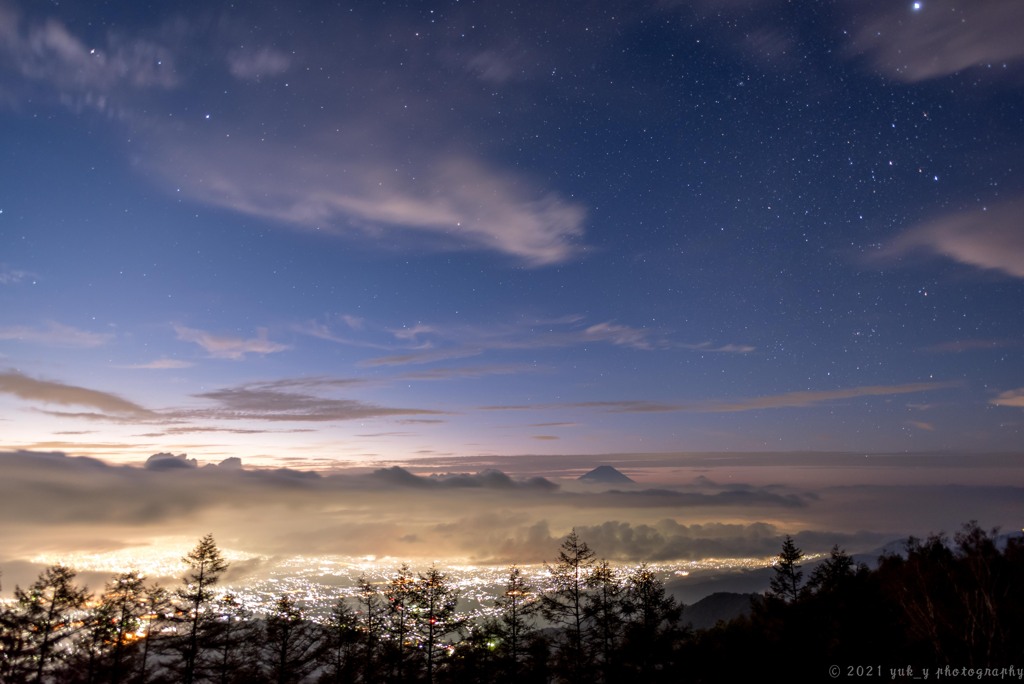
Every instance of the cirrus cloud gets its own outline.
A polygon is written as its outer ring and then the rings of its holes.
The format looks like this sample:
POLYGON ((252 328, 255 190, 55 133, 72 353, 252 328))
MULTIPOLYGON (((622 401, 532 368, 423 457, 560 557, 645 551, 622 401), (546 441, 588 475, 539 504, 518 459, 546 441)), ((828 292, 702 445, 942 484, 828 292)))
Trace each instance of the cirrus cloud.
POLYGON ((254 80, 266 76, 274 76, 284 74, 291 65, 291 60, 287 54, 271 48, 263 48, 253 51, 241 49, 232 52, 228 57, 228 67, 231 74, 237 78, 245 80, 254 80))
POLYGON ((380 164, 360 160, 361 152, 341 146, 337 149, 338 162, 315 162, 302 150, 313 143, 240 152, 233 148, 211 156, 208 149, 186 149, 179 146, 169 153, 176 181, 195 198, 242 213, 263 217, 309 230, 374 238, 423 237, 440 250, 491 250, 511 256, 527 265, 537 267, 563 262, 576 255, 586 213, 584 207, 473 158, 453 156, 424 159, 411 180, 380 164))
POLYGON ((27 401, 68 406, 79 406, 95 409, 106 415, 116 418, 135 418, 146 419, 154 417, 153 412, 135 403, 114 394, 72 385, 32 378, 15 371, 0 373, 0 393, 6 393, 27 401))
POLYGON ((55 322, 50 320, 42 327, 35 327, 23 325, 0 327, 0 340, 6 340, 17 341, 53 347, 84 348, 99 347, 113 339, 113 335, 104 333, 95 333, 55 322))
POLYGON ((166 46, 145 37, 126 37, 115 31, 108 32, 104 41, 90 42, 70 29, 65 23, 53 18, 43 20, 27 19, 11 8, 0 6, 0 65, 7 64, 24 80, 19 86, 28 83, 42 83, 51 87, 63 103, 75 106, 87 105, 100 110, 109 109, 110 102, 107 96, 113 92, 146 89, 171 89, 179 84, 171 50, 166 46))
POLYGON ((202 330, 175 325, 174 328, 179 340, 195 343, 202 347, 211 357, 235 360, 241 360, 248 354, 260 354, 264 355, 289 350, 289 346, 271 341, 267 338, 268 332, 264 327, 257 330, 257 337, 248 339, 228 336, 218 336, 202 330))
POLYGON ((181 369, 190 367, 194 365, 190 362, 176 359, 164 358, 160 358, 150 362, 123 366, 124 368, 135 369, 153 369, 157 370, 176 369, 181 369))
POLYGON ((611 413, 667 413, 672 412, 727 413, 767 409, 808 407, 841 400, 863 397, 888 396, 933 391, 959 386, 953 382, 928 382, 893 385, 862 386, 833 390, 815 390, 801 391, 732 400, 710 400, 682 403, 668 403, 640 400, 592 401, 568 403, 525 405, 502 405, 480 406, 479 410, 497 411, 566 408, 591 409, 611 413))
POLYGON ((924 223, 912 228, 896 238, 882 252, 882 257, 897 257, 916 251, 930 252, 978 268, 995 271, 1018 278, 1024 278, 1024 233, 1021 229, 1020 217, 1024 215, 1024 198, 1018 198, 995 206, 985 207, 944 216, 924 223))
POLYGON ((1024 408, 1024 387, 1012 390, 1004 391, 995 398, 990 401, 991 404, 998 406, 1015 407, 1024 408))
POLYGON ((1024 4, 1014 0, 990 0, 964 3, 953 0, 927 0, 921 3, 865 2, 848 0, 853 20, 860 23, 848 48, 851 54, 863 54, 878 68, 895 79, 911 82, 946 76, 969 68, 990 66, 1024 59, 1024 43, 1020 39, 1020 28, 1024 23, 1024 4))
POLYGON ((864 397, 887 396, 934 391, 958 386, 955 382, 927 382, 896 385, 863 386, 834 390, 800 391, 729 401, 713 401, 694 406, 691 410, 703 412, 734 412, 765 409, 806 407, 840 400, 864 397))
POLYGON ((396 416, 439 415, 443 412, 427 409, 380 406, 352 399, 325 397, 310 391, 296 391, 299 387, 311 390, 343 386, 354 381, 320 378, 309 378, 265 383, 254 383, 201 393, 194 396, 213 402, 214 407, 176 412, 177 416, 191 419, 234 420, 252 420, 276 422, 327 422, 357 420, 396 416))

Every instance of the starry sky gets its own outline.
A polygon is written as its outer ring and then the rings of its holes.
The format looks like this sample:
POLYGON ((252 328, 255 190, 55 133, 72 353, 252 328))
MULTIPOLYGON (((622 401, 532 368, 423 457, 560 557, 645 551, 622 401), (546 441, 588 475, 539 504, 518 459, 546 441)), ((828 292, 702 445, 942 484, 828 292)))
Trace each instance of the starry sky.
POLYGON ((0 2, 0 449, 90 455, 111 463, 137 463, 156 452, 186 453, 204 463, 240 456, 246 464, 310 469, 455 458, 669 452, 1009 452, 1020 448, 1024 413, 1024 6, 1021 2, 704 0, 617 2, 137 2, 0 2))

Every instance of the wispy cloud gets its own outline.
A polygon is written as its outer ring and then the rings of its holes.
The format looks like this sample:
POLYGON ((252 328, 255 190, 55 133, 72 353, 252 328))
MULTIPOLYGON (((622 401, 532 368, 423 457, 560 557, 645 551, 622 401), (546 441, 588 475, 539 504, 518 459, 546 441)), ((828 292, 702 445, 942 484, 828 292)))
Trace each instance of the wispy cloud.
POLYGON ((603 341, 619 346, 623 346, 638 349, 649 349, 653 348, 650 331, 640 328, 635 328, 610 322, 604 322, 587 327, 583 332, 583 337, 588 340, 603 341))
POLYGON ((375 326, 361 318, 351 321, 342 319, 350 330, 339 333, 325 323, 313 321, 294 328, 297 332, 348 346, 393 350, 397 353, 361 360, 358 365, 365 367, 419 365, 482 355, 490 351, 552 349, 599 343, 645 351, 658 349, 689 348, 703 351, 745 353, 754 347, 735 345, 713 347, 710 342, 694 345, 678 345, 669 341, 661 331, 643 327, 635 327, 611 321, 588 323, 579 314, 555 318, 528 318, 512 323, 465 325, 420 322, 402 327, 387 327, 375 326))
POLYGON ((135 403, 114 394, 72 385, 32 378, 17 372, 10 371, 0 374, 0 392, 12 395, 26 401, 67 406, 80 406, 98 410, 101 416, 106 416, 111 418, 150 419, 156 417, 153 412, 135 403))
MULTIPOLYGON (((316 145, 313 141, 278 147, 269 146, 248 150, 242 156, 231 146, 211 155, 207 145, 221 146, 213 141, 193 150, 179 140, 170 143, 164 172, 173 173, 183 190, 201 201, 311 230, 378 241, 392 249, 404 239, 443 251, 487 250, 506 254, 529 266, 538 267, 568 261, 578 253, 586 212, 583 206, 472 157, 423 155, 414 182, 393 172, 398 162, 368 163, 357 149, 341 145, 330 158, 338 161, 313 164, 307 151, 316 145)), ((367 138, 385 138, 391 131, 368 132, 367 138)))
POLYGON ((411 380, 424 381, 487 377, 487 376, 535 373, 539 370, 535 365, 518 364, 520 365, 499 365, 452 367, 437 368, 405 373, 397 376, 398 380, 404 381, 411 380))
POLYGON ((362 330, 365 326, 365 318, 346 314, 341 316, 341 320, 350 328, 354 330, 362 330))
POLYGON ((49 320, 43 327, 33 327, 24 325, 0 327, 0 340, 11 340, 53 347, 88 348, 101 346, 112 340, 114 336, 110 334, 89 332, 49 320))
POLYGON ((757 348, 755 346, 742 344, 727 344, 716 346, 709 341, 698 344, 682 344, 681 347, 696 351, 712 353, 723 353, 746 354, 754 352, 757 348))
MULTIPOLYGON (((323 340, 349 346, 386 350, 394 348, 389 344, 377 343, 359 339, 350 334, 338 334, 328 323, 313 320, 291 326, 295 332, 323 340)), ((364 326, 363 320, 352 317, 342 317, 343 322, 351 329, 349 332, 362 330, 364 326), (357 326, 347 320, 358 321, 357 326)))
MULTIPOLYGON (((636 400, 625 400, 621 401, 598 401, 555 403, 524 405, 496 405, 480 406, 478 410, 493 411, 515 411, 561 409, 590 409, 613 413, 663 413, 687 410, 685 405, 636 400)), ((562 423, 568 425, 572 423, 562 423)))
POLYGON ((606 322, 586 326, 579 317, 568 317, 557 322, 531 323, 516 325, 445 327, 435 326, 419 331, 419 336, 406 338, 416 340, 418 348, 407 352, 364 360, 359 364, 366 367, 413 365, 481 355, 489 351, 568 348, 588 344, 600 343, 643 351, 662 349, 685 349, 709 353, 746 354, 756 351, 755 346, 739 344, 714 345, 710 342, 692 344, 671 342, 661 331, 606 322))
POLYGON ((173 435, 208 433, 222 433, 248 435, 259 434, 286 434, 315 432, 313 429, 297 428, 280 430, 253 428, 237 428, 218 426, 186 425, 168 427, 161 431, 142 434, 138 436, 152 438, 173 435))
POLYGON ((464 358, 481 355, 485 350, 478 348, 455 348, 453 349, 442 349, 419 352, 413 352, 373 358, 360 362, 361 366, 371 367, 382 366, 393 366, 416 365, 432 363, 439 361, 464 358))
POLYGON ((897 385, 863 386, 836 390, 802 391, 728 401, 714 400, 680 403, 667 403, 639 400, 570 402, 527 405, 500 405, 480 406, 479 410, 495 411, 520 410, 542 410, 560 408, 590 409, 613 413, 661 413, 678 412, 725 413, 769 409, 806 407, 860 397, 887 396, 934 391, 959 386, 953 382, 931 382, 897 385))
MULTIPOLYGON (((322 378, 312 378, 249 384, 201 393, 194 396, 215 403, 212 408, 177 411, 176 415, 182 418, 224 420, 252 420, 278 422, 333 422, 396 416, 440 415, 444 412, 426 409, 386 407, 351 399, 326 397, 306 391, 285 391, 300 388, 311 389, 337 387, 334 380, 322 378)), ((349 381, 340 381, 344 387, 349 381)))
POLYGON ((394 366, 431 363, 437 361, 479 355, 489 351, 568 348, 581 345, 599 343, 645 351, 670 348, 672 344, 666 340, 660 331, 641 327, 634 327, 610 321, 587 324, 582 316, 573 315, 552 319, 526 319, 520 322, 489 325, 469 325, 451 326, 419 323, 411 327, 391 330, 393 337, 407 345, 407 350, 397 354, 365 360, 360 364, 366 366, 394 366))
POLYGON ((502 84, 521 76, 523 72, 522 66, 527 56, 521 51, 510 51, 502 52, 492 49, 488 49, 472 55, 465 63, 465 69, 487 83, 502 84))
POLYGON ((962 263, 983 269, 996 271, 1018 278, 1024 278, 1024 232, 1020 227, 1020 217, 1024 215, 1024 197, 1001 204, 949 215, 924 223, 907 231, 892 241, 881 253, 881 257, 898 257, 914 251, 924 251, 943 256, 962 263))
POLYGON ((848 49, 852 55, 865 55, 875 67, 891 77, 902 81, 913 82, 946 76, 969 68, 999 66, 1004 63, 1019 61, 1024 55, 1024 43, 1020 39, 1020 28, 1024 23, 1024 5, 1016 0, 992 0, 964 3, 953 0, 926 0, 920 3, 865 3, 858 0, 846 0, 850 9, 848 23, 855 25, 848 49))
POLYGON ((357 385, 367 384, 364 379, 324 376, 303 376, 292 378, 281 378, 274 380, 247 384, 246 387, 264 389, 276 391, 293 390, 311 391, 335 389, 347 389, 357 385))
MULTIPOLYGON (((846 36, 845 56, 850 59, 862 59, 887 77, 906 82, 915 82, 947 76, 967 69, 997 67, 1022 60, 1024 49, 1019 38, 1019 28, 1024 22, 1024 6, 1015 0, 991 0, 963 3, 952 0, 926 0, 922 2, 865 2, 861 0, 844 0, 837 4, 835 35, 846 36)), ((733 33, 738 25, 740 39, 733 43, 757 63, 795 69, 800 61, 794 58, 798 44, 797 28, 785 19, 784 0, 660 0, 659 5, 697 9, 702 21, 726 24, 733 33)))
POLYGON ((963 340, 955 340, 931 345, 923 348, 924 351, 939 353, 959 353, 977 350, 989 350, 1020 346, 1023 342, 1010 339, 967 339, 963 340))
POLYGON ((797 69, 800 65, 799 31, 791 22, 785 22, 785 13, 778 8, 785 4, 785 0, 659 0, 654 4, 667 8, 684 8, 695 12, 699 20, 721 31, 726 31, 734 39, 720 43, 725 47, 733 49, 744 58, 754 63, 760 68, 785 69, 797 69))
POLYGON ((283 52, 267 47, 256 49, 240 49, 232 51, 228 56, 228 71, 237 78, 245 80, 258 80, 265 77, 279 76, 288 71, 291 65, 291 58, 283 52))
POLYGON ((898 385, 863 386, 836 390, 812 391, 801 391, 730 401, 713 401, 687 406, 686 410, 702 412, 733 412, 768 409, 806 407, 848 399, 865 397, 888 396, 935 391, 958 386, 955 382, 929 382, 898 385))
MULTIPOLYGON (((320 119, 306 118, 302 127, 268 126, 267 112, 280 110, 281 94, 260 88, 261 82, 293 71, 296 53, 277 45, 247 45, 224 52, 220 45, 240 45, 239 35, 252 36, 244 21, 229 17, 201 25, 183 17, 151 31, 153 37, 108 30, 102 40, 91 40, 57 18, 28 19, 5 5, 0 16, 0 62, 18 77, 2 91, 7 98, 27 101, 42 96, 76 109, 89 108, 139 120, 155 154, 150 166, 193 199, 297 228, 354 237, 386 249, 424 247, 437 251, 491 251, 532 267, 561 263, 580 255, 587 207, 527 172, 482 155, 463 119, 447 106, 421 95, 423 82, 450 65, 451 54, 405 53, 403 70, 387 68, 389 47, 349 31, 340 36, 307 32, 302 39, 280 37, 278 42, 300 44, 304 62, 345 64, 328 79, 294 79, 288 90, 324 113, 320 119), (211 69, 212 64, 237 81, 237 97, 260 115, 234 118, 228 141, 215 115, 169 121, 148 114, 156 98, 147 92, 172 89, 194 77, 205 82, 212 75, 195 73, 196 68, 211 69), (313 102, 360 102, 359 107, 316 107, 313 102), (175 55, 189 33, 205 35, 188 42, 189 55, 175 55), (261 145, 235 146, 236 137, 249 135, 261 145)), ((503 76, 497 60, 470 67, 473 72, 492 80, 503 76)), ((456 101, 485 97, 475 84, 449 94, 456 101)), ((395 57, 411 46, 393 47, 395 57)), ((338 25, 324 17, 323 26, 338 25)))
POLYGON ((94 442, 78 440, 74 441, 46 440, 24 445, 25 450, 66 450, 81 454, 95 453, 126 452, 135 452, 153 448, 153 444, 134 442, 94 442))
POLYGON ((991 400, 990 403, 997 406, 1014 407, 1024 408, 1024 388, 1017 388, 1019 389, 1010 390, 1000 393, 997 397, 991 400))
POLYGON ((205 421, 233 421, 318 423, 392 417, 408 422, 440 422, 428 416, 445 415, 441 410, 382 406, 353 399, 326 396, 333 392, 365 384, 365 380, 316 376, 280 379, 203 392, 192 396, 210 402, 211 406, 196 408, 165 408, 151 410, 111 393, 50 381, 35 379, 14 371, 0 374, 0 394, 9 394, 29 402, 51 405, 82 407, 93 410, 80 411, 37 408, 38 412, 64 419, 153 424, 160 425, 159 430, 141 436, 148 437, 210 432, 254 434, 310 431, 303 427, 283 430, 249 426, 240 428, 201 424, 205 421))
POLYGON ((673 404, 645 401, 590 401, 565 404, 566 407, 574 408, 595 409, 615 413, 662 413, 683 410, 682 406, 673 404))
POLYGON ((0 264, 0 285, 11 285, 20 283, 35 277, 32 273, 24 270, 10 268, 4 264, 0 264))
POLYGON ((21 17, 15 9, 0 6, 0 57, 28 82, 41 83, 51 87, 61 102, 76 107, 84 106, 105 111, 113 106, 109 96, 115 92, 142 89, 170 89, 179 83, 171 50, 156 41, 140 37, 127 37, 116 31, 107 31, 102 39, 88 43, 57 19, 34 20, 21 17))
POLYGON ((436 333, 437 331, 436 327, 421 323, 410 326, 389 330, 396 339, 411 342, 417 342, 421 336, 436 333))
POLYGON ((153 369, 157 370, 172 369, 179 369, 191 367, 195 364, 191 362, 177 359, 161 358, 150 362, 138 364, 125 365, 120 367, 131 369, 153 369))
POLYGON ((264 327, 257 330, 257 337, 249 339, 224 336, 218 336, 202 330, 175 325, 174 328, 179 340, 197 344, 205 350, 211 357, 238 360, 244 359, 247 354, 260 354, 264 355, 289 350, 290 346, 271 341, 267 338, 268 332, 264 327))

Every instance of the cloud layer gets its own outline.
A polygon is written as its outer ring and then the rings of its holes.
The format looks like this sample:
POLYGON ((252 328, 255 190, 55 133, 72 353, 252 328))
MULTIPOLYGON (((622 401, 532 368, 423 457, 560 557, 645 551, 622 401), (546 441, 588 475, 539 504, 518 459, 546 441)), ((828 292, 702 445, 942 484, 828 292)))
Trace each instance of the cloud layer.
MULTIPOLYGON (((155 454, 144 467, 111 466, 92 459, 37 452, 0 452, 0 511, 6 523, 0 534, 4 565, 45 550, 106 551, 124 546, 145 546, 154 535, 191 537, 211 530, 221 543, 254 554, 333 554, 390 556, 406 560, 446 559, 505 564, 551 560, 563 535, 573 528, 603 557, 619 561, 767 557, 777 552, 783 533, 800 533, 807 552, 823 552, 839 541, 854 552, 870 550, 881 540, 959 525, 962 510, 970 510, 988 525, 1011 519, 1021 495, 1019 487, 959 486, 955 492, 944 486, 856 486, 861 471, 871 472, 863 456, 841 459, 844 487, 805 491, 793 485, 720 484, 702 475, 689 484, 649 489, 637 484, 619 491, 562 480, 561 486, 541 478, 514 478, 494 470, 423 476, 396 467, 370 473, 321 476, 297 470, 246 470, 236 458, 202 467, 184 455, 155 454), (950 495, 969 509, 949 510, 950 495), (863 514, 851 519, 851 509, 863 514)), ((920 468, 921 455, 904 464, 884 466, 896 474, 920 468)), ((708 460, 704 474, 729 464, 708 460)), ((791 469, 779 465, 780 478, 791 469)))

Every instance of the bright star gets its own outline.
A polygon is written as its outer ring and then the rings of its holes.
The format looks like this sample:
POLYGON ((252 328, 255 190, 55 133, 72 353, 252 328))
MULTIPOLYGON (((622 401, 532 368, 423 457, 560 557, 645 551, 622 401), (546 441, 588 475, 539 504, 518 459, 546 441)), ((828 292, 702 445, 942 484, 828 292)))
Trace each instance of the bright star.
POLYGON ((922 3, 920 2, 914 2, 912 6, 913 10, 915 11, 919 11, 922 7, 922 3))

